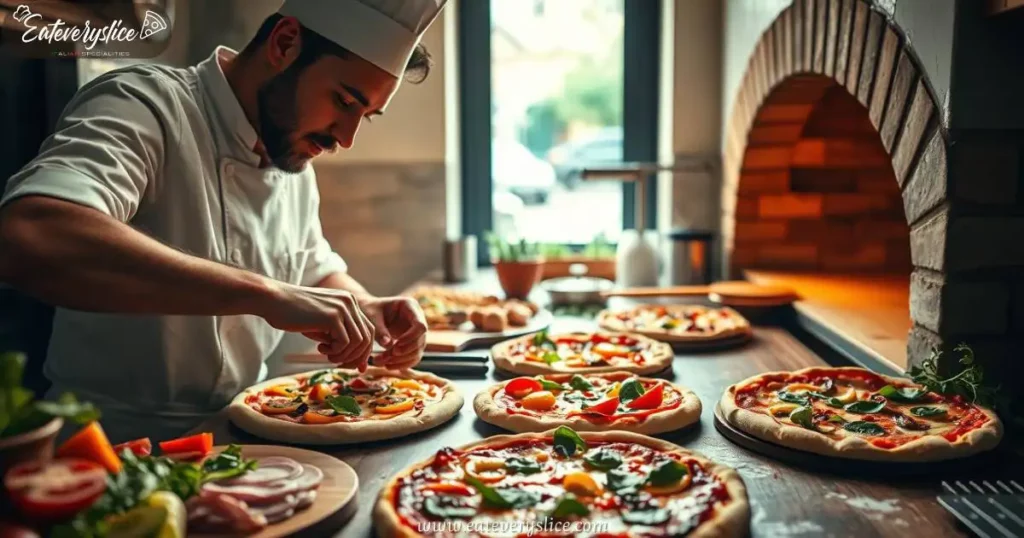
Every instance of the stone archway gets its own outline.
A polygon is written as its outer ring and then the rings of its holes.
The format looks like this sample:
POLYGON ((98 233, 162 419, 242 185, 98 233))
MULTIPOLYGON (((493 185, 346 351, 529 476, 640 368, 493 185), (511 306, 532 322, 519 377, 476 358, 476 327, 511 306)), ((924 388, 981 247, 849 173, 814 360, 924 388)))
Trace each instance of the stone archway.
MULTIPOLYGON (((721 226, 726 266, 734 272, 756 262, 745 251, 734 257, 737 235, 744 236, 743 222, 762 217, 748 199, 739 197, 746 183, 765 162, 787 167, 809 149, 795 147, 814 111, 827 96, 842 92, 848 100, 857 100, 873 127, 902 199, 902 210, 909 233, 909 265, 913 268, 910 289, 910 315, 913 325, 907 346, 910 363, 924 359, 932 346, 941 342, 940 333, 960 334, 953 314, 945 315, 954 302, 964 300, 957 294, 948 293, 944 275, 948 214, 947 191, 947 138, 939 120, 939 109, 924 72, 900 30, 863 0, 794 0, 763 33, 749 61, 725 131, 721 226)), ((875 248, 864 259, 888 259, 875 248)), ((829 147, 811 148, 827 159, 829 147)), ((809 253, 791 249, 789 254, 798 258, 809 253)), ((758 175, 760 181, 773 179, 758 175)))

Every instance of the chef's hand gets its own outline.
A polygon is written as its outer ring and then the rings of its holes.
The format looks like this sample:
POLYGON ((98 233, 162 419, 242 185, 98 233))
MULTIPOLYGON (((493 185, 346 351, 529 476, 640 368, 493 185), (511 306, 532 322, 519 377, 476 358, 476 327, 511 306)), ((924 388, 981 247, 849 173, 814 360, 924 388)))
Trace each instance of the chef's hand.
POLYGON ((411 297, 394 297, 371 298, 361 301, 361 307, 373 323, 377 342, 384 348, 384 352, 373 359, 373 365, 397 370, 411 368, 420 362, 426 345, 427 323, 423 312, 418 303, 411 297))
POLYGON ((275 287, 271 300, 257 313, 272 326, 281 330, 301 333, 319 343, 318 351, 342 368, 357 368, 361 371, 365 371, 374 341, 374 322, 364 313, 355 297, 349 292, 335 289, 308 287, 281 284, 275 287))

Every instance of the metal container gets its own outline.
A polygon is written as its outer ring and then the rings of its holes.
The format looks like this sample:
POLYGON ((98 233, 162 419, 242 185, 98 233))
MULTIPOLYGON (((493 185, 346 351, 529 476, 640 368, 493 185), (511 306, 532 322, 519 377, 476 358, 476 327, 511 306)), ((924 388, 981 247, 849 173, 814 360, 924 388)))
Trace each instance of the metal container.
POLYGON ((668 237, 670 241, 669 270, 669 285, 703 285, 712 283, 712 250, 714 235, 711 231, 679 229, 669 233, 668 237))
POLYGON ((446 239, 443 246, 443 269, 445 282, 452 283, 462 283, 471 280, 476 276, 477 268, 477 238, 473 234, 455 239, 446 239))
POLYGON ((589 305, 602 306, 606 304, 607 298, 601 295, 601 292, 611 290, 615 285, 613 281, 602 278, 585 276, 588 270, 586 264, 571 264, 569 271, 572 276, 550 279, 541 282, 540 287, 548 293, 550 298, 552 307, 579 305, 589 305))

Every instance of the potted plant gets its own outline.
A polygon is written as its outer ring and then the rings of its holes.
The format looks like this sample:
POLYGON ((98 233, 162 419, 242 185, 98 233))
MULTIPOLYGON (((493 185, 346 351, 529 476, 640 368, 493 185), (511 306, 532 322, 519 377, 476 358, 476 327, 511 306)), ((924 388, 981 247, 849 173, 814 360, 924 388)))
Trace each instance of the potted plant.
POLYGON ((541 250, 545 260, 542 279, 547 279, 570 276, 570 267, 575 264, 582 264, 587 266, 587 276, 616 280, 615 246, 609 242, 603 233, 598 235, 580 251, 575 251, 565 245, 554 244, 542 245, 541 250))
POLYGON ((492 234, 487 234, 486 238, 489 245, 492 263, 496 270, 500 284, 507 298, 526 299, 533 288, 541 279, 545 261, 537 244, 528 242, 524 239, 517 241, 509 241, 503 240, 492 234))
POLYGON ((33 392, 22 385, 23 372, 26 358, 22 353, 0 353, 0 476, 14 464, 34 460, 47 461, 53 457, 55 439, 66 418, 82 425, 97 419, 100 412, 91 404, 77 401, 73 394, 65 393, 56 401, 35 401, 33 392))

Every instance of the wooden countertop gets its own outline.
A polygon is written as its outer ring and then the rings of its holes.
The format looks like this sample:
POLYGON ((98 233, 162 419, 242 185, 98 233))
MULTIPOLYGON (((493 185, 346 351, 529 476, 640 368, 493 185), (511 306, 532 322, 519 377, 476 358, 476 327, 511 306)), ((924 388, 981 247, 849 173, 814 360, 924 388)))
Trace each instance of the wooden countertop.
MULTIPOLYGON (((753 342, 743 348, 709 353, 677 355, 672 370, 659 375, 695 390, 704 405, 699 425, 659 437, 700 452, 718 462, 737 469, 745 482, 751 504, 751 530, 754 537, 789 536, 967 536, 934 498, 940 493, 939 481, 957 478, 949 475, 914 480, 844 475, 838 465, 834 474, 817 474, 752 453, 731 443, 714 428, 713 408, 728 385, 763 371, 796 369, 821 364, 845 364, 837 357, 830 357, 827 362, 782 328, 775 327, 755 327, 753 342)), ((347 446, 313 448, 342 459, 355 469, 361 481, 355 505, 307 534, 343 537, 372 537, 371 512, 382 485, 401 468, 429 457, 442 447, 461 445, 505 431, 478 420, 472 408, 473 395, 498 379, 493 369, 484 377, 455 379, 467 399, 458 417, 435 429, 401 439, 347 446)), ((217 443, 266 443, 231 426, 223 416, 216 416, 198 429, 214 432, 217 443)), ((1007 477, 999 457, 993 456, 984 471, 976 468, 971 478, 1007 477)), ((558 317, 551 330, 574 329, 591 326, 590 320, 558 317)), ((488 271, 469 287, 493 289, 496 284, 488 271)))
POLYGON ((797 312, 811 319, 865 353, 901 372, 907 368, 907 340, 911 325, 909 309, 909 275, 839 275, 792 273, 761 270, 746 270, 747 278, 756 283, 788 286, 796 290, 802 299, 793 305, 797 312))

